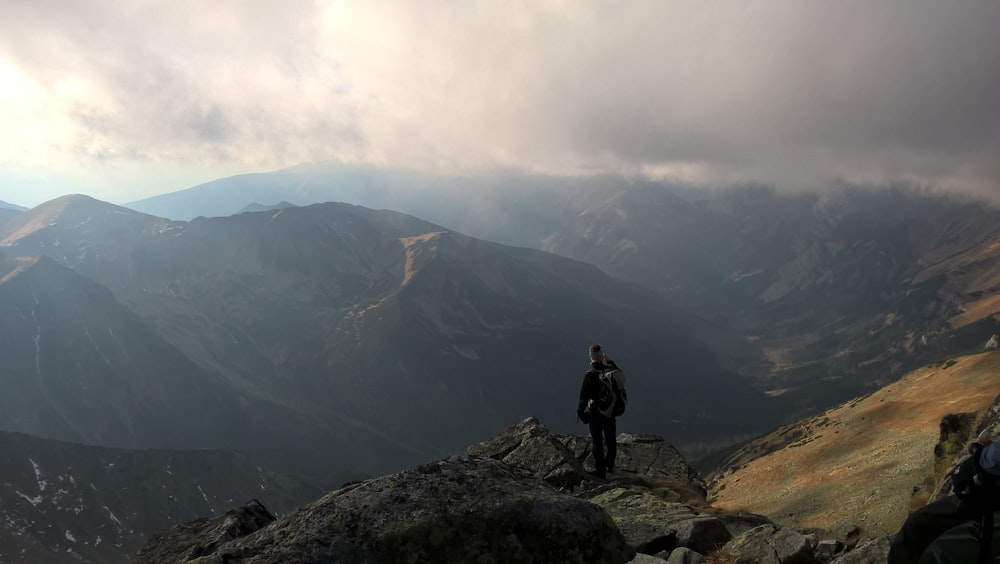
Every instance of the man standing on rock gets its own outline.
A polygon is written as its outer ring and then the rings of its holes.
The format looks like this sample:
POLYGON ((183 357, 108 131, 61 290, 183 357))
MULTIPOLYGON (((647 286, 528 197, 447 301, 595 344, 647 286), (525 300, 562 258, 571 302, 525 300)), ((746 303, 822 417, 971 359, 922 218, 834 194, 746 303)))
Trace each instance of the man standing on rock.
POLYGON ((597 406, 605 387, 600 380, 602 372, 610 368, 617 368, 613 360, 603 353, 599 344, 589 346, 590 367, 585 374, 580 392, 577 413, 579 419, 589 426, 592 442, 592 451, 595 462, 595 476, 604 479, 608 473, 613 472, 617 450, 616 439, 616 417, 602 414, 597 406))

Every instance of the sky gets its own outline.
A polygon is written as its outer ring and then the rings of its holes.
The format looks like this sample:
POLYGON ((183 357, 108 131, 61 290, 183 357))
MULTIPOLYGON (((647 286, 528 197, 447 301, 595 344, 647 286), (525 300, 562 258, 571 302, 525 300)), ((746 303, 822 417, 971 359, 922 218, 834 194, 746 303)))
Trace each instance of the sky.
POLYGON ((1000 3, 995 0, 686 0, 328 1, 306 0, 5 0, 0 9, 0 200, 29 207, 66 193, 83 193, 122 204, 234 174, 267 171, 309 162, 361 163, 445 174, 479 173, 499 169, 548 174, 622 173, 708 186, 758 182, 791 189, 819 189, 837 183, 906 183, 1000 199, 1000 3))

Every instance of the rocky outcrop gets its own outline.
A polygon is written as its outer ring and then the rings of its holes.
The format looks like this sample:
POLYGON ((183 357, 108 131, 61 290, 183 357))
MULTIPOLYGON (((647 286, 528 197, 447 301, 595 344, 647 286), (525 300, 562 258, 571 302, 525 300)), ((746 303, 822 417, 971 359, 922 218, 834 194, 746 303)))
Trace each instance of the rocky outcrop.
POLYGON ((814 553, 817 542, 814 536, 804 535, 795 531, 772 524, 765 524, 750 530, 730 541, 722 548, 723 552, 761 564, 816 564, 814 553))
MULTIPOLYGON (((585 563, 625 564, 634 554, 609 516, 599 507, 579 498, 562 494, 524 470, 492 459, 471 456, 448 458, 388 476, 348 485, 252 534, 219 546, 197 562, 309 563, 480 562, 585 563)), ((142 551, 148 554, 167 552, 177 540, 168 534, 153 539, 142 551)))
POLYGON ((584 457, 578 457, 565 443, 552 433, 534 417, 529 417, 509 427, 491 440, 468 447, 468 454, 472 456, 488 457, 529 470, 533 475, 556 487, 574 488, 584 480, 594 479, 586 472, 582 461, 584 457))
POLYGON ((139 552, 135 564, 155 564, 165 562, 180 562, 193 560, 207 554, 211 554, 220 546, 231 540, 245 536, 258 530, 277 519, 257 500, 253 500, 245 505, 210 519, 200 519, 190 523, 178 525, 166 531, 153 535, 139 552))
MULTIPOLYGON (((760 515, 714 513, 696 493, 700 480, 671 446, 653 435, 626 436, 620 447, 624 470, 602 481, 585 472, 584 438, 553 435, 535 418, 521 420, 490 441, 471 446, 468 455, 447 458, 388 476, 347 485, 273 523, 249 520, 250 526, 235 526, 233 518, 220 518, 173 529, 151 539, 140 555, 139 562, 260 563, 296 562, 411 563, 449 562, 616 563, 702 563, 709 554, 717 553, 775 564, 810 564, 844 557, 845 543, 837 539, 823 544, 823 552, 817 552, 818 538, 775 524, 760 515)), ((882 545, 868 546, 860 563, 867 563, 882 545)), ((259 514, 259 508, 244 508, 244 513, 259 514)))
MULTIPOLYGON (((595 479, 584 468, 594 468, 591 438, 572 435, 559 435, 551 433, 537 418, 529 417, 509 427, 493 439, 468 448, 469 455, 485 456, 527 468, 536 476, 557 487, 573 488, 595 479)), ((676 448, 661 437, 650 434, 622 434, 617 437, 618 451, 615 466, 615 475, 618 481, 640 477, 646 480, 667 479, 705 494, 705 483, 696 470, 690 466, 676 448)))

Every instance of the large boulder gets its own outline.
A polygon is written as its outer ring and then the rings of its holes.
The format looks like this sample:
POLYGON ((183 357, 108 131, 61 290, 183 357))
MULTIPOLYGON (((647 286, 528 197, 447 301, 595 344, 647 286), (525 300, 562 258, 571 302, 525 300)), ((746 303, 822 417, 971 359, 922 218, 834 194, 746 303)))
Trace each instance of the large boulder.
POLYGON ((248 535, 266 526, 277 519, 257 500, 252 500, 243 506, 226 512, 216 517, 196 520, 189 523, 177 525, 165 531, 152 535, 139 551, 135 560, 135 564, 156 564, 166 562, 185 562, 213 553, 222 545, 234 539, 248 535))
MULTIPOLYGON (((576 497, 562 494, 527 472, 491 458, 454 457, 423 465, 396 474, 353 484, 342 488, 248 536, 224 544, 197 562, 300 563, 350 562, 360 564, 373 563, 493 562, 625 564, 635 555, 606 512, 599 507, 576 497)), ((161 537, 158 542, 169 543, 170 539, 161 537)))
MULTIPOLYGON (((651 489, 643 485, 626 485, 613 483, 579 494, 607 511, 630 544, 640 553, 651 554, 683 547, 706 554, 722 546, 735 537, 753 528, 773 522, 763 516, 751 514, 704 514, 696 507, 680 502, 664 494, 661 488, 651 489)), ((654 479, 643 483, 657 483, 654 479)))
POLYGON ((583 481, 594 479, 585 470, 583 465, 569 448, 535 417, 529 417, 509 427, 491 440, 469 447, 467 452, 471 456, 488 457, 527 469, 535 476, 556 487, 571 488, 575 487, 583 481))
POLYGON ((781 527, 774 524, 766 524, 754 528, 733 539, 722 548, 722 552, 738 557, 747 558, 758 564, 816 564, 814 553, 817 544, 815 537, 801 534, 791 529, 781 527))
POLYGON ((676 525, 697 517, 696 511, 689 506, 675 502, 667 501, 647 490, 637 487, 614 487, 589 498, 591 502, 604 508, 611 517, 630 545, 636 548, 639 553, 652 554, 678 547, 676 525))

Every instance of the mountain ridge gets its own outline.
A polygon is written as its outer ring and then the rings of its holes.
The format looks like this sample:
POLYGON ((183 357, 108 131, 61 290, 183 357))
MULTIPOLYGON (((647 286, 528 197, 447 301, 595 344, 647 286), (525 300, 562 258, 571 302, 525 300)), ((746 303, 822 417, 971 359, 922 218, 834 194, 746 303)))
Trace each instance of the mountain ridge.
MULTIPOLYGON (((999 329, 991 314, 1000 311, 1000 269, 995 252, 1000 211, 984 203, 908 186, 862 187, 839 184, 821 192, 781 193, 763 185, 699 191, 670 183, 618 177, 559 178, 527 175, 440 177, 365 167, 313 165, 277 171, 270 185, 266 174, 254 177, 254 189, 268 192, 267 201, 287 200, 299 204, 323 198, 406 211, 475 237, 544 250, 594 264, 617 277, 641 283, 716 324, 731 327, 760 352, 756 360, 745 354, 730 365, 774 393, 792 394, 803 407, 798 416, 833 404, 873 389, 925 363, 974 350, 970 343, 984 340, 999 329)), ((241 179, 236 177, 143 201, 151 210, 157 201, 179 202, 216 193, 234 196, 241 179)))
MULTIPOLYGON (((651 402, 635 402, 631 413, 633 423, 691 439, 727 440, 733 427, 764 428, 759 406, 779 404, 751 389, 711 356, 690 316, 652 291, 611 278, 592 265, 538 251, 474 239, 404 214, 331 203, 176 223, 81 197, 73 197, 30 211, 3 232, 3 250, 10 255, 46 256, 110 291, 112 298, 238 401, 233 420, 244 420, 262 436, 232 445, 260 456, 273 468, 321 475, 341 464, 341 470, 367 473, 444 455, 524 413, 543 413, 564 429, 571 426, 587 343, 601 340, 634 376, 630 385, 638 396, 679 400, 668 417, 651 402), (264 414, 280 414, 281 429, 268 428, 264 414), (720 399, 713 389, 725 385, 731 392, 720 399)), ((730 337, 719 331, 711 339, 723 343, 730 337)))

